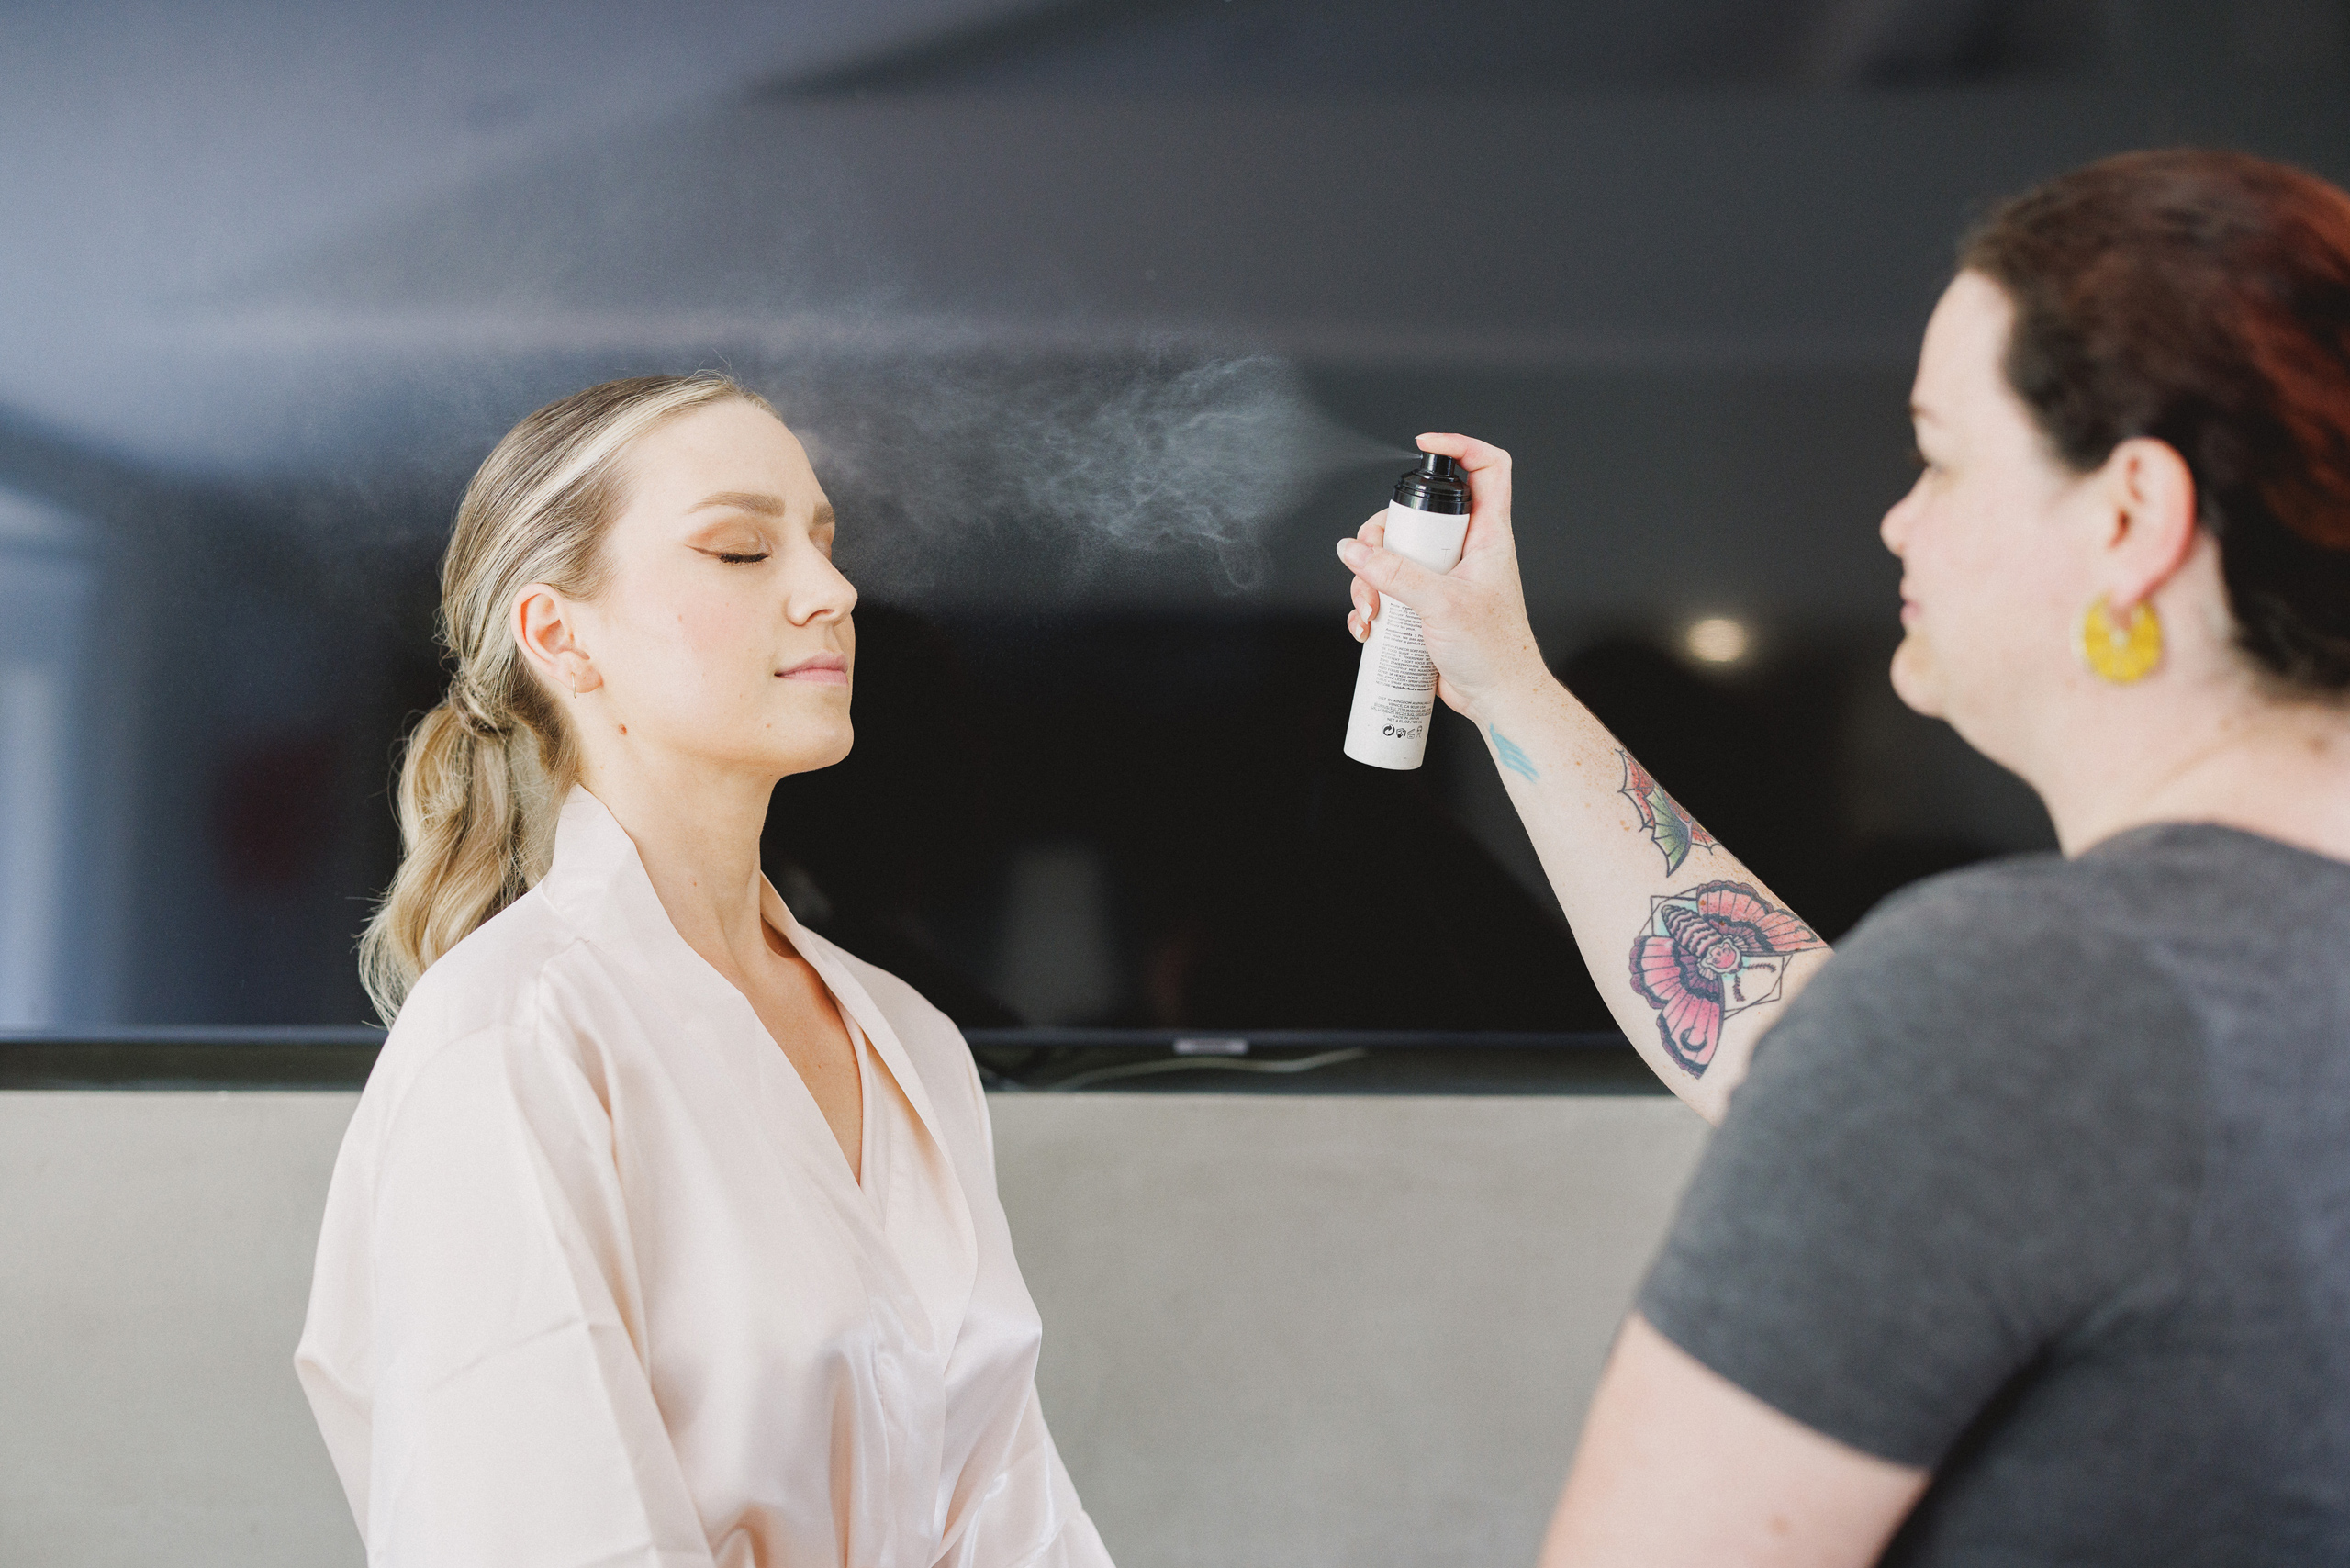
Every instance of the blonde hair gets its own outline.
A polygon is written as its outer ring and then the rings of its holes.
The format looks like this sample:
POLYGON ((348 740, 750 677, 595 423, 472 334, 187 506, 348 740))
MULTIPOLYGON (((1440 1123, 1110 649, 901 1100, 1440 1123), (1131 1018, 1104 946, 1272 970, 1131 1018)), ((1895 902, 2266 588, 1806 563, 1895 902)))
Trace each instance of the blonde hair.
POLYGON ((401 756, 397 798, 403 860, 359 943, 360 978, 387 1025, 424 969, 538 881, 551 861, 555 817, 577 770, 576 742, 556 702, 521 659, 509 626, 515 597, 530 583, 543 583, 569 597, 590 598, 604 585, 603 537, 624 500, 623 458, 632 443, 662 421, 692 409, 733 398, 773 411, 764 399, 722 374, 617 379, 575 394, 530 414, 498 442, 466 487, 442 564, 439 636, 457 666, 445 697, 410 733, 401 756))

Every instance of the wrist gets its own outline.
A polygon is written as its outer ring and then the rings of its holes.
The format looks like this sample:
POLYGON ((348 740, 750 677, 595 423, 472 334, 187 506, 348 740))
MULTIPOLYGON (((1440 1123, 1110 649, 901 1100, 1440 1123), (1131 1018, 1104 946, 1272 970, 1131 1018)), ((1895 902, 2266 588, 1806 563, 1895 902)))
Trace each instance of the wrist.
POLYGON ((1475 690, 1465 694, 1467 711, 1482 729, 1497 722, 1505 724, 1535 711, 1559 684, 1538 655, 1529 649, 1527 656, 1512 661, 1475 690))

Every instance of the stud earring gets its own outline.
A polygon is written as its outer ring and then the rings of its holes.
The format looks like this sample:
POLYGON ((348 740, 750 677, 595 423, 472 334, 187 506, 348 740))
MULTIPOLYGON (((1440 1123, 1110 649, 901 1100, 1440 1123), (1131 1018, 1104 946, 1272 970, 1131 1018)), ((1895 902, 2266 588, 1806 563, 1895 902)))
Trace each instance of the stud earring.
POLYGON ((2080 624, 2078 650, 2087 668, 2105 680, 2115 685, 2131 685, 2146 677, 2160 662, 2164 649, 2161 623, 2150 604, 2142 602, 2132 608, 2126 626, 2116 624, 2107 598, 2101 595, 2088 609, 2080 624))

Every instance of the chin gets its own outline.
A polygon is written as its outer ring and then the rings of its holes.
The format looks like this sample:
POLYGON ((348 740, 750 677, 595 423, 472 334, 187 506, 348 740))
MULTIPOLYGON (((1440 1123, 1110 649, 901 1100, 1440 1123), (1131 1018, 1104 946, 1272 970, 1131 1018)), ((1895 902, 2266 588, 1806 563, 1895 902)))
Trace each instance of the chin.
POLYGON ((834 687, 816 687, 795 689, 787 686, 764 711, 760 728, 770 759, 788 772, 806 772, 832 766, 847 756, 855 739, 848 689, 834 687))
POLYGON ((845 720, 833 745, 822 748, 821 759, 811 764, 814 767, 828 767, 845 760, 852 752, 854 742, 853 731, 845 720))
POLYGON ((796 727, 789 754, 777 759, 786 775, 817 771, 835 765, 849 756, 854 742, 853 728, 845 712, 834 725, 805 722, 796 727))
POLYGON ((1891 684, 1897 696, 1910 709, 1923 716, 1939 719, 1945 717, 1942 695, 1931 655, 1914 634, 1906 636, 1892 658, 1889 673, 1891 684))

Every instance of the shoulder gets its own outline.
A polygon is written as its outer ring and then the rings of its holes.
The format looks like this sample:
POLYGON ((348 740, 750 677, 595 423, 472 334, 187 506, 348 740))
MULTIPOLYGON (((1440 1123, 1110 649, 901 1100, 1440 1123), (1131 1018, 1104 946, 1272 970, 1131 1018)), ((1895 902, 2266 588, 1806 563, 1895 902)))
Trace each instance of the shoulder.
POLYGON ((1994 861, 1927 879, 1887 898, 1842 941, 1821 980, 1836 975, 1845 987, 1866 979, 1896 978, 1923 996, 1956 990, 1979 997, 2016 994, 2053 995, 2071 993, 2092 972, 2105 978, 2152 977, 2156 968, 2133 912, 2136 895, 2106 867, 2063 859, 2052 854, 1994 861))
POLYGON ((2307 934, 2322 927, 2329 950, 2350 937, 2350 866, 2253 834, 2207 824, 2169 823, 2132 830, 2069 859, 2047 853, 1993 861, 1921 881, 1888 898, 1838 945, 1837 958, 1819 976, 1824 998, 1849 1000, 1855 988, 1896 980, 1914 1007, 1929 1007, 1961 993, 1976 1002, 2067 1001, 2082 1006, 2121 993, 2188 1002, 2180 979, 2197 968, 2181 958, 2215 953, 2239 964, 2252 933, 2307 934))
POLYGON ((2146 894, 2132 884, 2135 870, 2048 855, 1995 862, 1930 879, 1891 897, 1839 944, 1835 957, 1765 1038, 1756 1059, 1802 1055, 1826 1072, 1897 1064, 1946 1088, 1958 1080, 1993 1079, 2025 1095, 2054 1079, 2117 1072, 2165 1075, 2165 1058, 2185 1073, 2201 1031, 2143 916, 2146 894))
POLYGON ((535 891, 524 895, 457 943, 423 972, 405 1000, 386 1045, 384 1064, 409 1065, 432 1056, 450 1040, 516 1020, 530 1014, 546 969, 580 941, 577 935, 535 891))
POLYGON ((1834 956, 1754 1049, 1753 1074, 1736 1098, 1796 1114, 1957 1114, 1961 1108, 2029 1120, 2127 1103, 2170 1120, 2169 1104, 2190 1102, 2204 1052, 2204 1023, 2143 913, 2144 897, 2129 868, 2033 855, 1937 877, 1891 897, 1840 943, 1834 956))
POLYGON ((497 1081, 514 1089, 521 1081, 555 1074, 563 1052, 548 1052, 543 998, 548 974, 585 952, 587 944, 534 893, 525 895, 459 942, 424 972, 403 1002, 363 1093, 359 1122, 385 1129, 414 1102, 420 1107, 446 1095, 478 1110, 484 1083, 497 1081))
POLYGON ((2045 926, 2054 929, 2075 928, 2081 907, 2097 897, 2078 865, 2052 853, 2012 857, 1986 862, 1918 881, 1887 897, 1859 924, 1840 948, 1891 946, 1970 935, 1990 944, 2010 944, 2045 926))

